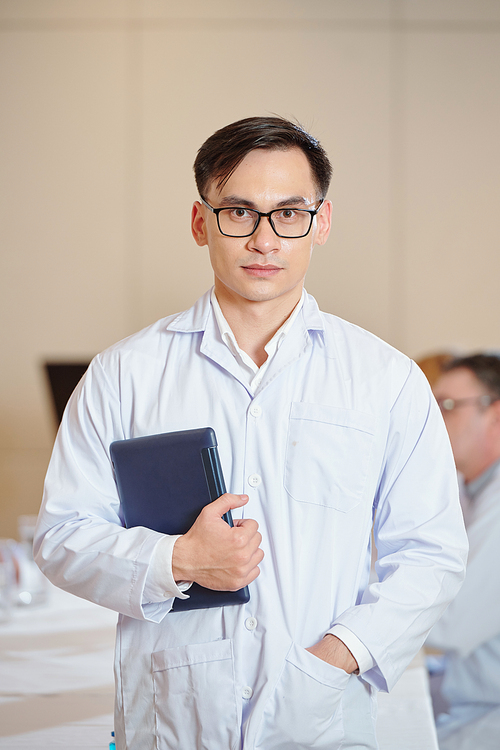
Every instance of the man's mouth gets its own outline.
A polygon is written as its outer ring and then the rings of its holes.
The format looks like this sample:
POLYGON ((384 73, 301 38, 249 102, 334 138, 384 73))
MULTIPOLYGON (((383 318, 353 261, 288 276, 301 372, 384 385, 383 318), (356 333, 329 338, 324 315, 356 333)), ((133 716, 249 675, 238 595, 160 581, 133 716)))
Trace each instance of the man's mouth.
POLYGON ((251 264, 242 266, 244 270, 248 272, 250 275, 262 277, 270 276, 274 275, 283 269, 281 267, 270 264, 251 264))

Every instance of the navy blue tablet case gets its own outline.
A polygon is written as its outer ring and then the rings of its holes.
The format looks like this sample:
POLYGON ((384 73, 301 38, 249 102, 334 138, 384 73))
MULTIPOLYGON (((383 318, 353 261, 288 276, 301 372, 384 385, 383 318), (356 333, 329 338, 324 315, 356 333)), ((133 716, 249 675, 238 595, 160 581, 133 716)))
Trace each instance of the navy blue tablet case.
MULTIPOLYGON (((197 429, 153 435, 116 441, 111 444, 110 449, 118 492, 122 506, 126 527, 144 526, 166 534, 183 534, 191 527, 203 507, 226 492, 225 485, 218 453, 215 433, 212 428, 197 429)), ((174 599, 173 612, 246 603, 250 599, 248 586, 236 592, 214 591, 194 583, 188 591, 189 599, 174 599)), ((223 518, 232 526, 230 510, 223 518)))

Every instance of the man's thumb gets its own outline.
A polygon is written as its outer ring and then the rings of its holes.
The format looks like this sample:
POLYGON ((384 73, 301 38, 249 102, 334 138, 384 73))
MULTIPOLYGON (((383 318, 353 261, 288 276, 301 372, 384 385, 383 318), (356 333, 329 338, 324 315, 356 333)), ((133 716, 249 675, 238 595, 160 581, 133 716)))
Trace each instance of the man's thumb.
POLYGON ((208 506, 220 517, 221 517, 230 510, 244 506, 249 500, 248 495, 241 495, 226 493, 214 501, 208 506))

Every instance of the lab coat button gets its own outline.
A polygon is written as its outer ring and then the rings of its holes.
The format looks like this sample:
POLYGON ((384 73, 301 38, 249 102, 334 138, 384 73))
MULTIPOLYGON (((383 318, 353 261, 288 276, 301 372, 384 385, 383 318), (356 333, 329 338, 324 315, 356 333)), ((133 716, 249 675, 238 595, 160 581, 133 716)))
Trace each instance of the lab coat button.
POLYGON ((251 487, 256 487, 260 485, 262 481, 261 476, 257 474, 253 474, 248 477, 248 482, 251 487))
POLYGON ((243 698, 248 700, 252 697, 253 693, 253 691, 251 687, 247 686, 243 688, 242 694, 243 698))
POLYGON ((254 617, 248 617, 245 621, 245 626, 248 630, 253 631, 257 626, 257 619, 254 617))
POLYGON ((250 414, 256 418, 260 417, 262 414, 262 409, 259 405, 255 404, 253 404, 250 408, 250 414))

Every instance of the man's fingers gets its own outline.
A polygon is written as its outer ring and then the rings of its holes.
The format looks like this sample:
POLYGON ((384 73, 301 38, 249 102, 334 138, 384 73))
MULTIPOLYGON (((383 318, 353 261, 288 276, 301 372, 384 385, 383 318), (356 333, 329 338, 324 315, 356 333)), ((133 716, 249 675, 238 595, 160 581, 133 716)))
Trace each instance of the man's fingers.
POLYGON ((241 527, 250 532, 255 533, 259 529, 258 522, 253 519, 247 518, 249 519, 234 519, 234 527, 241 527))

